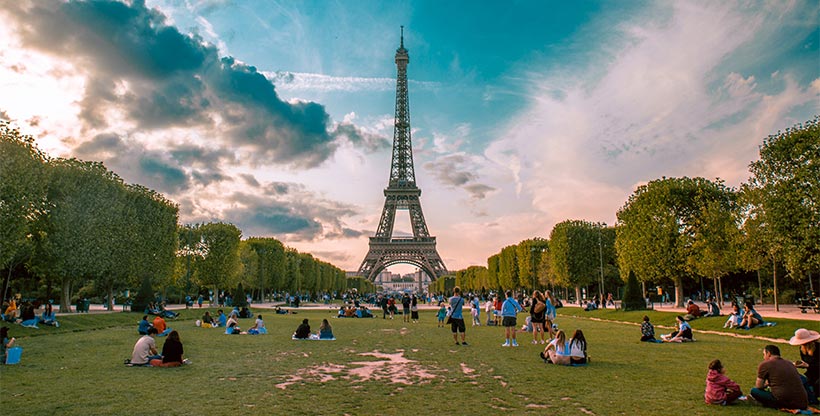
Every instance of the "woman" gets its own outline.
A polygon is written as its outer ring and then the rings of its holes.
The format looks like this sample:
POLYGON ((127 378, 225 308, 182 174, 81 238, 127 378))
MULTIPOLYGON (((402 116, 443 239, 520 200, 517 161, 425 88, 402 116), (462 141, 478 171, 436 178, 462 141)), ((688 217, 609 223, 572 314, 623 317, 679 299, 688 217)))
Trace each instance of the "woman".
POLYGON ((156 367, 177 367, 182 365, 183 361, 183 347, 178 333, 176 330, 172 330, 169 334, 163 346, 162 353, 162 359, 155 359, 150 361, 150 365, 156 367))
POLYGON ((566 337, 563 331, 559 330, 556 334, 555 338, 546 346, 545 350, 541 353, 541 357, 549 363, 552 363, 560 365, 569 365, 571 362, 570 352, 566 341, 566 337))
POLYGON ((2 327, 0 330, 0 365, 5 365, 6 361, 7 353, 7 349, 12 347, 16 339, 14 338, 9 339, 8 335, 9 327, 2 327))
POLYGON ((744 314, 739 326, 740 329, 750 329, 756 326, 762 325, 764 322, 763 318, 759 314, 754 308, 750 302, 746 302, 744 305, 744 314))
POLYGON ((306 317, 299 326, 293 336, 293 338, 300 339, 308 339, 310 336, 310 327, 308 323, 309 322, 306 317))
POLYGON ((643 322, 641 325, 641 331, 642 335, 640 341, 645 342, 656 342, 655 335, 654 326, 651 324, 650 319, 646 314, 643 318, 643 322))
POLYGON ((544 295, 539 291, 537 290, 533 292, 533 301, 530 310, 531 321, 533 329, 533 339, 532 344, 538 344, 539 332, 540 334, 540 344, 546 344, 546 339, 544 331, 544 325, 546 321, 546 301, 544 295))
POLYGON ((588 357, 586 352, 587 344, 582 330, 576 329, 569 342, 569 348, 570 364, 586 364, 588 361, 588 357))
POLYGON ((206 328, 210 328, 215 326, 214 323, 213 317, 211 316, 209 311, 205 311, 205 312, 202 318, 201 327, 206 328))
POLYGON ((254 335, 263 334, 267 333, 264 322, 262 318, 262 317, 261 313, 257 318, 254 324, 251 328, 248 329, 248 334, 254 335))
POLYGON ((733 301, 731 307, 732 307, 732 311, 728 318, 723 327, 732 329, 740 325, 740 323, 742 320, 743 316, 739 309, 739 307, 737 303, 733 301))
POLYGON ((790 339, 789 345, 800 345, 800 361, 793 362, 796 368, 806 369, 803 377, 805 377, 804 386, 807 390, 808 398, 810 404, 818 404, 818 394, 820 394, 820 333, 802 328, 795 331, 795 335, 790 339))
POLYGON ((678 342, 693 341, 693 338, 691 326, 685 321, 683 316, 679 315, 676 317, 678 330, 673 332, 670 334, 662 335, 663 342, 678 342))
POLYGON ((411 318, 413 323, 417 323, 419 319, 418 306, 418 299, 417 297, 414 293, 411 297, 411 318))
POLYGON ((326 340, 332 340, 336 337, 333 335, 332 328, 327 319, 323 319, 322 323, 319 329, 319 339, 326 340))
POLYGON ((556 306, 559 302, 552 294, 548 289, 545 293, 545 301, 546 305, 545 320, 544 326, 549 333, 551 339, 554 335, 555 331, 553 328, 554 321, 556 317, 556 306))

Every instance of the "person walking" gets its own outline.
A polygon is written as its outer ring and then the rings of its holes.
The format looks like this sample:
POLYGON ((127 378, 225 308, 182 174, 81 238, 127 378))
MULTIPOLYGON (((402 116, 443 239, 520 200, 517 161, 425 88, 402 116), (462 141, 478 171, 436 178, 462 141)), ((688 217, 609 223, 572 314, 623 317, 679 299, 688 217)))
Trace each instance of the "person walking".
POLYGON ((759 403, 766 407, 805 410, 808 406, 808 399, 800 375, 793 363, 781 358, 779 346, 771 345, 765 345, 763 352, 764 361, 758 366, 755 387, 751 389, 750 395, 759 403))
POLYGON ((516 338, 516 329, 517 325, 516 314, 524 310, 517 301, 513 298, 511 290, 507 290, 505 293, 506 298, 502 305, 501 315, 502 319, 502 324, 505 328, 505 342, 501 347, 519 347, 516 338))
POLYGON ((466 327, 464 323, 462 310, 464 305, 464 299, 461 295, 461 288, 457 286, 453 288, 454 295, 448 300, 451 307, 450 321, 452 334, 456 345, 469 345, 466 341, 466 327), (458 333, 461 332, 461 344, 458 340, 458 333))

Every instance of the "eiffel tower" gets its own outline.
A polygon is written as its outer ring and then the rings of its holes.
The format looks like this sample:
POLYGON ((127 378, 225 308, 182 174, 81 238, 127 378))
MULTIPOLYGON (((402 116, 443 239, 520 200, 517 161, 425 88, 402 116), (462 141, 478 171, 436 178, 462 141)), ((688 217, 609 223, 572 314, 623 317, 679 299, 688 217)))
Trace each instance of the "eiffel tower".
POLYGON ((433 281, 447 273, 446 267, 436 249, 436 238, 430 235, 422 211, 419 199, 421 192, 416 183, 413 164, 407 81, 408 50, 403 47, 403 25, 400 46, 396 51, 395 60, 397 67, 396 103, 393 148, 390 176, 388 187, 384 189, 385 202, 380 221, 375 236, 370 237, 369 250, 357 273, 373 282, 380 272, 389 266, 400 263, 408 263, 418 267, 429 275, 433 281), (408 210, 414 237, 392 238, 396 209, 408 210))

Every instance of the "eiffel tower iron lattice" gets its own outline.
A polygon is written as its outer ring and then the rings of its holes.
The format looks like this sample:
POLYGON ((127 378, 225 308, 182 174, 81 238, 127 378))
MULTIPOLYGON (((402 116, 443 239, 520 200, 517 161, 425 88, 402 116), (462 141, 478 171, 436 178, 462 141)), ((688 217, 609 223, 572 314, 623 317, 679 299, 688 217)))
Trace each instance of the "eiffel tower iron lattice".
POLYGON ((388 187, 384 189, 385 202, 380 221, 375 236, 370 237, 369 250, 360 267, 358 273, 372 282, 380 272, 389 266, 400 263, 408 263, 416 266, 425 272, 434 280, 446 274, 447 270, 436 248, 436 238, 430 235, 422 211, 420 201, 421 189, 417 186, 415 178, 412 151, 407 80, 408 50, 403 47, 403 26, 400 46, 396 51, 395 60, 397 68, 396 104, 392 160, 388 187), (393 237, 396 209, 409 210, 413 237, 393 237))

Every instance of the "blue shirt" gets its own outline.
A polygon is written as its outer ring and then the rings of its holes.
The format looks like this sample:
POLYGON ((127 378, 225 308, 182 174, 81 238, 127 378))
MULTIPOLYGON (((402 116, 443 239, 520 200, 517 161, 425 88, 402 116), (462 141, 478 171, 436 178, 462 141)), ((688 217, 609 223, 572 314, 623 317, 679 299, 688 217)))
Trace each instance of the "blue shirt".
POLYGON ((515 317, 518 312, 523 311, 523 309, 520 305, 514 298, 508 298, 503 302, 502 306, 501 317, 515 317))
POLYGON ((138 333, 143 334, 147 334, 148 330, 151 326, 151 324, 146 320, 141 320, 139 323, 138 329, 138 333))
POLYGON ((463 319, 462 310, 463 304, 464 306, 464 301, 462 297, 456 295, 456 296, 451 297, 449 302, 453 310, 451 314, 451 318, 458 319, 463 319))
POLYGON ((227 319, 223 312, 223 314, 218 315, 218 319, 219 325, 223 327, 227 325, 226 324, 227 319))

